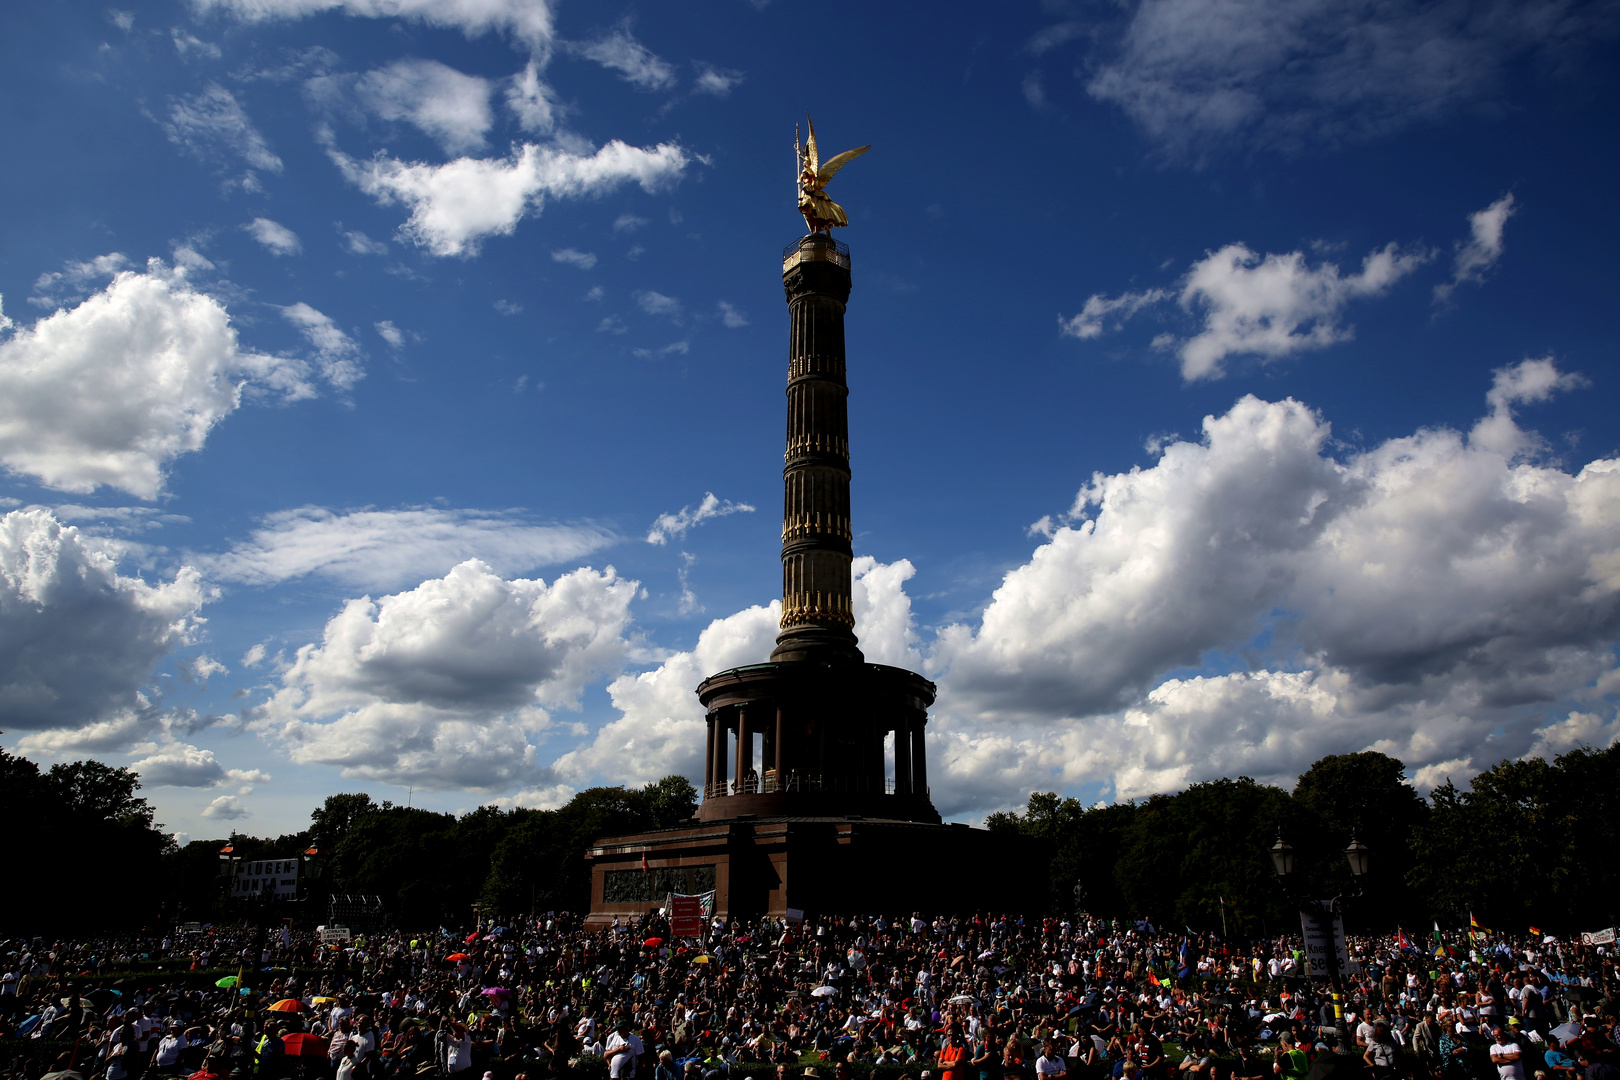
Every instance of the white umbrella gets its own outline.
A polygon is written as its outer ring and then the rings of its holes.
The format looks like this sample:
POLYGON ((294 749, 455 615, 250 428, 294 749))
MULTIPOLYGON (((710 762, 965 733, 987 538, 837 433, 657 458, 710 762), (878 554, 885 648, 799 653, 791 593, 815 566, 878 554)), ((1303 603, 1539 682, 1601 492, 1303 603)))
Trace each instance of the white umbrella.
POLYGON ((973 1003, 974 999, 970 996, 965 994, 961 994, 948 999, 948 1003, 960 1005, 973 1003))
POLYGON ((828 997, 836 995, 838 991, 835 987, 824 985, 816 988, 811 991, 812 997, 828 997))

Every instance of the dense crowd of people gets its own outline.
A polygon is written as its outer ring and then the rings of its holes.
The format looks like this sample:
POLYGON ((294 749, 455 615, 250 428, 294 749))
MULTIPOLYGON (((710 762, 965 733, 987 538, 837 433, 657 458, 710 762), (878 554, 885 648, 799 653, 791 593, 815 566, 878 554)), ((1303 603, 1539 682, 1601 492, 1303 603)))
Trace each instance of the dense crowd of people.
MULTIPOLYGON (((763 1070, 785 1080, 847 1080, 871 1067, 896 1066, 939 1080, 1306 1080, 1315 1058, 1334 1053, 1338 1026, 1324 983, 1303 978, 1301 941, 1289 936, 1237 944, 1209 935, 1075 918, 873 916, 796 922, 715 920, 702 938, 675 938, 657 914, 594 932, 569 914, 432 933, 376 932, 338 943, 289 929, 220 928, 148 939, 0 942, 0 1071, 56 1080, 383 1080, 394 1077, 536 1080, 604 1074, 614 1080, 717 1080, 763 1070), (25 1052, 30 1045, 51 1047, 52 1061, 25 1052)), ((1351 940, 1355 970, 1345 977, 1343 1047, 1377 1080, 1617 1080, 1615 1003, 1620 997, 1616 949, 1530 937, 1419 944, 1399 936, 1351 940)))

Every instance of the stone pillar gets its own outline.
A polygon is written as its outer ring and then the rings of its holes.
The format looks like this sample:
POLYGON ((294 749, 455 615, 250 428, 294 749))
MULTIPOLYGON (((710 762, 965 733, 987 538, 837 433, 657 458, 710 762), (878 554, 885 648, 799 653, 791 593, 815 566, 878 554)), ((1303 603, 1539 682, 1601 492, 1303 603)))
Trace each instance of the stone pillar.
POLYGON ((928 786, 926 762, 925 735, 926 714, 913 719, 912 746, 912 775, 914 792, 919 795, 926 795, 928 786))
POLYGON ((869 715, 863 726, 866 766, 866 773, 871 778, 869 790, 876 794, 883 794, 886 790, 886 767, 883 749, 883 742, 886 732, 884 727, 875 715, 869 715))
POLYGON ((723 789, 727 779, 728 747, 730 728, 723 711, 715 714, 714 740, 712 744, 712 757, 711 770, 714 783, 723 789))
POLYGON ((909 716, 897 719, 894 735, 896 782, 896 794, 909 794, 912 790, 911 737, 909 716))
POLYGON ((775 757, 773 765, 775 772, 779 789, 785 788, 787 781, 787 755, 785 751, 785 741, 788 734, 785 719, 784 710, 781 705, 777 705, 775 712, 775 736, 774 743, 775 757))
POLYGON ((703 798, 709 797, 714 779, 714 748, 716 733, 716 716, 712 712, 707 714, 706 719, 707 738, 706 745, 703 798))
POLYGON ((862 660, 855 637, 851 585, 850 479, 845 361, 844 314, 851 287, 848 250, 828 236, 816 233, 801 239, 783 257, 783 283, 790 311, 790 359, 787 390, 787 425, 784 475, 783 572, 783 611, 773 661, 790 661, 821 657, 862 660))
POLYGON ((818 740, 816 767, 816 774, 819 782, 823 788, 828 788, 827 763, 827 733, 825 717, 817 720, 818 740))
POLYGON ((752 767, 752 737, 747 710, 739 708, 737 726, 737 744, 735 780, 738 792, 742 794, 747 776, 752 767))

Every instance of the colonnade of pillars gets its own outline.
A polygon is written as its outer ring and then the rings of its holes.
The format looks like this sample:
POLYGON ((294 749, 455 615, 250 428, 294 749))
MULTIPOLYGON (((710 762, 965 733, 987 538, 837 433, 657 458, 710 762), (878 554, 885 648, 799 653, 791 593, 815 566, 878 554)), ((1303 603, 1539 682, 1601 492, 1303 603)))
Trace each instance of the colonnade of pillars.
POLYGON ((883 743, 890 729, 894 732, 894 794, 928 793, 925 741, 926 712, 910 711, 891 725, 859 720, 835 731, 826 721, 807 726, 793 723, 783 708, 761 702, 723 708, 707 714, 704 797, 736 793, 794 789, 810 790, 833 789, 886 791, 887 782, 883 743), (754 761, 754 738, 760 734, 761 761, 754 761))

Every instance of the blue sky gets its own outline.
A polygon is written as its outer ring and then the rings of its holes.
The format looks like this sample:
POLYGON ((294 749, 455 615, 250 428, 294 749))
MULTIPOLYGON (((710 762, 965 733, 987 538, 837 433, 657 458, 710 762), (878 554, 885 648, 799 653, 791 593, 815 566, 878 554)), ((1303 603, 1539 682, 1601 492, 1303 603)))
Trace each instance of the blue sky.
POLYGON ((859 633, 869 658, 923 669, 942 687, 929 744, 935 803, 966 821, 1044 790, 1126 799, 1226 774, 1287 781, 1324 753, 1377 748, 1403 758, 1420 789, 1500 760, 1614 739, 1620 569, 1620 439, 1610 386, 1616 376, 1616 3, 1196 2, 820 5, 714 0, 688 5, 589 5, 538 0, 196 0, 142 5, 15 4, 0 17, 7 215, 0 224, 0 742, 43 763, 86 755, 138 769, 167 826, 196 837, 296 829, 326 792, 352 790, 438 808, 555 804, 587 785, 701 774, 702 716, 690 691, 706 673, 764 658, 774 637, 786 323, 776 256, 803 231, 793 203, 792 127, 812 112, 826 153, 872 144, 830 187, 849 212, 855 287, 848 314, 859 633))

